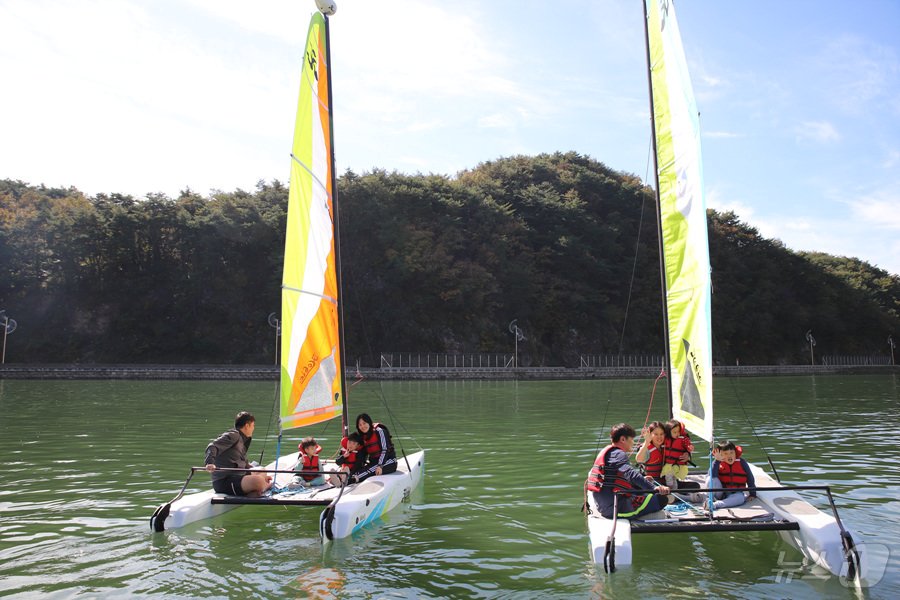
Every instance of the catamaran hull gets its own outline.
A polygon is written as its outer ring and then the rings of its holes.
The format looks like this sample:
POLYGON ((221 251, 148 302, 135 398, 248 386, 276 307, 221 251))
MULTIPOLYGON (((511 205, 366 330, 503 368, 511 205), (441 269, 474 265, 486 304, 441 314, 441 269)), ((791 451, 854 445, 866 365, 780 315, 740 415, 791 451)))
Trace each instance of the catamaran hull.
POLYGON ((589 539, 592 559, 595 564, 604 564, 609 571, 609 565, 613 564, 616 569, 620 566, 630 566, 632 562, 632 547, 631 524, 628 519, 617 519, 613 531, 613 520, 602 517, 599 508, 594 499, 593 493, 587 492, 587 498, 589 539), (607 549, 607 542, 610 542, 611 561, 607 549))
MULTIPOLYGON (((834 517, 819 510, 791 490, 758 491, 758 501, 777 521, 797 523, 793 529, 771 526, 765 521, 748 524, 745 529, 776 530, 782 538, 800 551, 806 559, 815 563, 835 575, 846 577, 848 573, 848 563, 845 557, 840 527, 834 517)), ((632 565, 633 560, 632 543, 632 522, 627 519, 616 519, 613 532, 613 520, 602 517, 592 495, 588 493, 588 506, 591 511, 587 518, 592 560, 598 564, 610 565, 610 557, 607 551, 607 543, 612 537, 614 548, 612 563, 615 569, 632 565)), ((677 519, 668 518, 664 512, 648 515, 646 521, 637 521, 635 527, 657 520, 660 531, 678 531, 677 519)), ((758 467, 750 464, 757 487, 780 487, 779 483, 758 467)), ((859 571, 865 576, 866 571, 865 555, 858 549, 861 560, 859 571)), ((709 531, 717 530, 710 526, 709 531)), ((702 530, 698 528, 690 531, 702 530)))
MULTIPOLYGON (((334 539, 348 536, 397 506, 401 502, 408 499, 413 489, 421 482, 424 475, 424 450, 400 459, 396 473, 372 477, 360 484, 349 486, 341 495, 339 488, 326 489, 316 495, 314 505, 328 505, 322 512, 319 519, 320 531, 325 539, 334 539), (327 521, 330 527, 325 527, 327 521)), ((151 527, 156 531, 176 529, 198 521, 207 520, 239 507, 241 503, 229 504, 213 502, 227 497, 210 490, 184 496, 173 502, 159 507, 151 520, 151 527)), ((277 469, 290 469, 297 461, 298 453, 280 458, 277 469)), ((276 474, 276 486, 286 486, 292 477, 289 473, 276 474)), ((267 469, 276 470, 276 463, 267 464, 267 469)), ((323 469, 336 468, 330 462, 323 469)))
POLYGON ((402 502, 408 501, 411 493, 421 482, 424 472, 424 450, 398 460, 398 470, 388 475, 373 476, 344 493, 336 504, 325 509, 320 516, 320 535, 327 540, 346 537, 379 518, 402 502))
MULTIPOLYGON (((777 491, 758 491, 758 497, 777 518, 796 521, 800 529, 779 531, 780 537, 799 550, 805 557, 834 574, 846 577, 848 573, 848 562, 842 540, 840 527, 834 517, 817 509, 792 490, 781 490, 777 491)), ((780 484, 768 475, 763 469, 750 464, 757 487, 776 487, 780 484)), ((858 547, 856 553, 861 564, 857 566, 862 577, 866 574, 865 553, 858 547)))

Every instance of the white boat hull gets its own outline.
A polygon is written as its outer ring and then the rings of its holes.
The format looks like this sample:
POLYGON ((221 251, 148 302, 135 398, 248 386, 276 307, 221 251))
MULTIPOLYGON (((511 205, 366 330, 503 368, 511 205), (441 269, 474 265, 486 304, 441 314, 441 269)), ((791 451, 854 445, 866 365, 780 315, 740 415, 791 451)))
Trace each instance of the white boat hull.
MULTIPOLYGON (((848 563, 845 557, 840 528, 834 516, 818 510, 793 490, 780 490, 778 491, 759 491, 757 494, 761 502, 778 518, 796 521, 799 526, 799 530, 779 531, 779 536, 797 549, 807 558, 833 574, 846 577, 848 573, 848 563)), ((768 475, 763 469, 751 464, 751 469, 757 487, 780 487, 779 483, 768 475)), ((861 564, 860 573, 866 573, 865 553, 858 547, 861 564)), ((851 534, 855 542, 860 538, 851 534)))
POLYGON ((352 486, 346 490, 334 506, 326 508, 320 516, 320 533, 324 539, 336 539, 346 537, 373 521, 379 518, 402 502, 408 500, 412 491, 421 482, 424 472, 424 450, 399 459, 397 471, 390 474, 370 477, 360 484, 352 486))
MULTIPOLYGON (((314 496, 317 503, 301 507, 307 510, 317 505, 332 503, 323 510, 319 520, 320 531, 326 539, 342 538, 347 536, 394 508, 401 502, 408 499, 413 489, 421 482, 424 475, 424 450, 399 459, 397 472, 391 474, 371 477, 360 484, 347 486, 341 495, 339 487, 313 488, 308 497, 314 496)), ((214 503, 214 499, 227 498, 211 490, 186 495, 170 503, 168 512, 160 513, 160 508, 151 520, 151 527, 158 531, 180 528, 195 522, 212 518, 243 505, 214 503)), ((294 453, 267 465, 266 469, 290 470, 297 462, 298 453, 294 453)), ((275 486, 286 487, 293 477, 288 473, 276 474, 275 486)), ((337 470, 337 466, 332 463, 324 463, 322 470, 337 470)))
MULTIPOLYGON (((805 558, 836 575, 847 577, 849 564, 845 558, 840 528, 834 516, 820 511, 793 490, 786 489, 777 491, 759 491, 756 505, 771 513, 775 518, 798 523, 799 529, 778 531, 779 535, 802 553, 805 558)), ((613 532, 613 520, 602 517, 593 499, 593 495, 588 493, 588 505, 591 510, 587 518, 592 560, 598 564, 610 564, 605 547, 613 532)), ((633 558, 631 521, 621 518, 616 520, 614 535, 615 553, 613 559, 615 568, 631 566, 633 558)), ((781 487, 781 485, 760 468, 750 464, 757 487, 781 487)), ((640 521, 670 520, 664 511, 644 516, 640 521)), ((861 573, 866 574, 865 554, 859 549, 861 557, 861 573)))
POLYGON ((589 509, 587 520, 592 559, 594 563, 608 565, 610 560, 606 556, 606 545, 612 536, 614 547, 613 563, 616 569, 620 566, 627 566, 632 564, 632 545, 631 524, 628 519, 616 519, 615 529, 613 533, 613 520, 604 518, 595 502, 593 493, 587 492, 587 505, 589 509))

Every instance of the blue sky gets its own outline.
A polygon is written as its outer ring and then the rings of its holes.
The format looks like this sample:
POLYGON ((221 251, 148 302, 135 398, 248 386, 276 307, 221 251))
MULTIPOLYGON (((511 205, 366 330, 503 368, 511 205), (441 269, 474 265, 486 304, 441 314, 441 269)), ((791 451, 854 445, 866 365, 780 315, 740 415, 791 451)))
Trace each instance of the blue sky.
MULTIPOLYGON (((0 176, 48 186, 74 186, 89 194, 197 191, 253 189, 258 180, 286 180, 302 47, 314 0, 0 0, 0 176)), ((649 181, 649 120, 640 1, 636 0, 392 0, 339 0, 332 28, 337 168, 361 173, 373 168, 449 175, 501 156, 574 150, 649 181)), ((758 0, 740 3, 715 0, 681 0, 676 7, 700 111, 707 205, 735 212, 745 221, 794 250, 816 250, 859 258, 900 275, 900 2, 893 0, 758 0)))

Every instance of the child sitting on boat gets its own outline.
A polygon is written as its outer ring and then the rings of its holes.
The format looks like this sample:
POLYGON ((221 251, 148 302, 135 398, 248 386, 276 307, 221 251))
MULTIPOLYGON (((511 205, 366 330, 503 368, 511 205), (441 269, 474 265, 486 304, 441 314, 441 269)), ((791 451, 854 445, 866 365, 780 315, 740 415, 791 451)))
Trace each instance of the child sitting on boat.
POLYGON ((679 483, 686 479, 688 472, 687 464, 690 459, 690 454, 694 449, 691 439, 680 421, 672 419, 665 424, 666 436, 665 440, 664 463, 660 474, 664 479, 668 487, 678 487, 679 483))
POLYGON ((714 460, 711 476, 707 484, 707 488, 720 488, 735 489, 736 491, 713 492, 715 500, 713 504, 713 510, 741 506, 746 500, 747 496, 755 497, 756 493, 752 491, 746 492, 741 490, 750 487, 755 487, 755 481, 748 462, 740 456, 739 447, 729 440, 717 443, 713 453, 714 460))
MULTIPOLYGON (((360 471, 365 463, 364 457, 358 454, 363 445, 362 437, 357 432, 353 432, 342 439, 337 458, 335 461, 342 471, 352 475, 360 471)), ((332 485, 339 486, 342 480, 349 482, 349 477, 343 478, 333 474, 330 479, 332 485)))
POLYGON ((300 441, 298 448, 300 451, 300 459, 294 469, 300 474, 294 476, 294 483, 298 483, 304 486, 317 486, 325 484, 325 476, 314 473, 320 471, 319 454, 322 449, 313 437, 307 437, 300 441))

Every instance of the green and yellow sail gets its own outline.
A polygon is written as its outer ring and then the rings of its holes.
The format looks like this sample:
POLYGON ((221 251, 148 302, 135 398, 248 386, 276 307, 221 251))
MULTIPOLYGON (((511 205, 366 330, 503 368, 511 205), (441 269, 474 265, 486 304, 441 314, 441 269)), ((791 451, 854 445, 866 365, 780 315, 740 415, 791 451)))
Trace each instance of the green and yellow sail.
POLYGON ((700 150, 699 118, 672 0, 645 0, 648 18, 648 37, 652 99, 656 142, 661 241, 663 259, 669 366, 673 417, 684 422, 689 430, 707 440, 712 441, 712 378, 710 306, 711 296, 707 222, 700 150))
POLYGON ((292 150, 282 295, 280 386, 280 414, 282 429, 313 424, 342 415, 342 367, 339 309, 339 283, 337 271, 332 139, 326 20, 318 11, 311 19, 304 56, 292 150))

